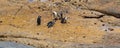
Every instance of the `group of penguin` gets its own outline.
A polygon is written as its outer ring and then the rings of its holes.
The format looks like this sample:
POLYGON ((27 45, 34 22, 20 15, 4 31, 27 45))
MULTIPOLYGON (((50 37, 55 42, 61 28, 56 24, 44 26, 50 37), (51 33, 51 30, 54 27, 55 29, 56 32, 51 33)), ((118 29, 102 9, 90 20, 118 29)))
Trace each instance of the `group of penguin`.
MULTIPOLYGON (((53 27, 56 21, 59 20, 60 20, 62 24, 68 23, 67 22, 68 17, 67 16, 63 17, 63 13, 61 12, 57 13, 56 11, 53 11, 53 18, 51 22, 50 20, 47 24, 48 29, 49 28, 53 27)), ((41 16, 38 16, 37 19, 37 24, 38 26, 41 25, 41 16)))

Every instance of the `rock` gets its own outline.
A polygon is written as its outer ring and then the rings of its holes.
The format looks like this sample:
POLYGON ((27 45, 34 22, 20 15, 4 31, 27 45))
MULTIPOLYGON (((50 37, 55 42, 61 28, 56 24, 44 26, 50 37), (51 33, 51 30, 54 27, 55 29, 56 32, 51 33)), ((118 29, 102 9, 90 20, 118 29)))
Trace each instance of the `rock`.
POLYGON ((99 12, 87 10, 81 10, 80 12, 80 16, 84 17, 88 18, 86 17, 91 18, 96 18, 103 17, 105 15, 99 12))
POLYGON ((39 1, 44 2, 48 1, 50 0, 41 0, 39 1))
POLYGON ((115 16, 116 18, 120 18, 120 9, 119 11, 120 7, 118 6, 120 6, 119 2, 120 4, 120 1, 118 0, 113 1, 115 0, 94 0, 94 1, 86 3, 86 5, 88 8, 88 9, 96 11, 109 15, 115 16))
POLYGON ((101 21, 109 24, 115 26, 120 26, 120 19, 116 18, 112 16, 105 16, 102 18, 100 18, 101 21))
POLYGON ((13 42, 4 41, 0 41, 0 48, 34 48, 34 47, 26 45, 20 44, 13 42))

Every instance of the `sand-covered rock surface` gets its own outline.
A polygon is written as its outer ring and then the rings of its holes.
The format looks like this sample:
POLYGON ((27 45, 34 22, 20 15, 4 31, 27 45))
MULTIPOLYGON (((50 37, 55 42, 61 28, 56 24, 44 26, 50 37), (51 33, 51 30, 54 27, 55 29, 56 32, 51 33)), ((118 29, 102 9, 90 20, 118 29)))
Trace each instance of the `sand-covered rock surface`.
POLYGON ((120 0, 49 0, 51 1, 43 0, 40 1, 36 0, 0 0, 0 41, 7 41, 19 43, 32 46, 36 48, 120 48, 120 9, 120 0), (65 14, 63 15, 69 17, 66 24, 64 24, 60 23, 60 19, 56 21, 54 26, 50 28, 47 27, 47 23, 53 19, 53 16, 52 11, 60 12, 61 11, 65 14), (37 18, 40 14, 42 21, 40 26, 37 26, 37 18))

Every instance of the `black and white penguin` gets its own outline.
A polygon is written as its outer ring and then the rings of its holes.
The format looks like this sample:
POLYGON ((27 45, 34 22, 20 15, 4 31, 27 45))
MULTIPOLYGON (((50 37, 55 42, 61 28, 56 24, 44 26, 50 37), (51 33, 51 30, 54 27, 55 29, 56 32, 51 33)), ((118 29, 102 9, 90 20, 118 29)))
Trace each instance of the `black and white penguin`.
POLYGON ((61 23, 63 24, 67 23, 67 21, 68 17, 65 17, 61 19, 61 23))
POLYGON ((53 11, 53 18, 56 20, 58 20, 58 13, 55 11, 53 11))
POLYGON ((48 28, 53 27, 55 23, 55 20, 53 20, 47 23, 48 28))
POLYGON ((37 21, 37 25, 41 25, 41 16, 38 16, 37 21))
POLYGON ((63 12, 61 10, 58 14, 59 19, 60 21, 63 17, 63 12))

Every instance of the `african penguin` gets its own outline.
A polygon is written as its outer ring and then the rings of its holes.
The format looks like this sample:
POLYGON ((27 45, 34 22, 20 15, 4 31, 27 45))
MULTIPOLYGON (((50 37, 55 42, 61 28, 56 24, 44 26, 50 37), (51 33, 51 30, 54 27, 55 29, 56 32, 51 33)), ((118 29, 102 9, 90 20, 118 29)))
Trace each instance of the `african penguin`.
POLYGON ((63 14, 61 10, 58 14, 59 20, 61 20, 63 18, 63 14))
POLYGON ((67 23, 67 21, 68 17, 65 17, 61 19, 61 23, 63 24, 67 23))
POLYGON ((55 23, 55 20, 53 20, 47 23, 48 28, 53 27, 55 23))
POLYGON ((41 16, 38 16, 37 21, 37 25, 41 25, 41 16))
POLYGON ((59 12, 53 11, 53 18, 56 20, 61 20, 63 17, 63 13, 64 12, 60 11, 59 12))
POLYGON ((58 13, 55 11, 53 11, 53 18, 56 20, 58 20, 58 13))

